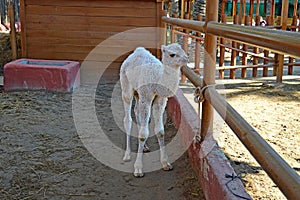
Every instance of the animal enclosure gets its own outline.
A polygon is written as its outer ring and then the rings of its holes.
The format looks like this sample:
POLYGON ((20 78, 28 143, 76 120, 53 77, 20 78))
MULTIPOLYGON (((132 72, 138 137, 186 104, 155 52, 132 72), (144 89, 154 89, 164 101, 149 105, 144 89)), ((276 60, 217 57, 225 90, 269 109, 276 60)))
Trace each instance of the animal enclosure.
MULTIPOLYGON (((157 47, 160 39, 156 34, 150 34, 145 31, 140 31, 139 34, 128 34, 115 40, 104 50, 95 51, 91 52, 98 44, 119 33, 137 28, 156 27, 161 26, 162 6, 162 0, 94 0, 90 1, 86 0, 67 0, 63 1, 59 0, 21 0, 22 46, 22 56, 27 58, 38 59, 73 60, 81 62, 85 60, 95 67, 102 68, 104 63, 111 62, 109 66, 107 75, 110 77, 117 77, 120 65, 127 55, 119 54, 117 60, 113 58, 124 48, 133 50, 138 46, 145 46, 145 43, 157 47)), ((153 53, 156 54, 156 48, 153 48, 153 53)))

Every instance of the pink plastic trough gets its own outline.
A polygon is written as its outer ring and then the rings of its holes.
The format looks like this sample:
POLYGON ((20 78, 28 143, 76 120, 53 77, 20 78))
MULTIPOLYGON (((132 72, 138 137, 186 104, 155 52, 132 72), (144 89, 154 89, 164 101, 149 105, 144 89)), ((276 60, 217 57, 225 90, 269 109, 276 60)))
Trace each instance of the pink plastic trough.
POLYGON ((4 66, 4 91, 27 90, 41 90, 43 89, 51 91, 62 92, 72 92, 73 88, 79 87, 80 82, 80 63, 75 61, 68 61, 48 60, 26 59, 19 59, 9 63, 4 66))

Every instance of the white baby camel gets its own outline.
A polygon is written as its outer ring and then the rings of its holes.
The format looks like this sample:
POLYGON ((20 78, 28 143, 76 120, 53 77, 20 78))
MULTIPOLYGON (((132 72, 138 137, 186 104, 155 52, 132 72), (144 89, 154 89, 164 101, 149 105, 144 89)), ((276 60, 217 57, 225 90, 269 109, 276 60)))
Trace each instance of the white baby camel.
POLYGON ((120 78, 122 93, 122 98, 124 105, 125 113, 124 122, 124 126, 127 136, 127 145, 125 155, 123 159, 125 161, 130 160, 130 135, 132 124, 131 111, 133 96, 136 100, 135 108, 134 109, 137 121, 139 132, 139 144, 137 157, 134 166, 134 177, 143 177, 142 166, 143 168, 142 158, 144 146, 149 135, 149 129, 148 125, 151 112, 151 104, 153 108, 153 118, 155 126, 154 131, 157 136, 160 147, 161 161, 164 170, 168 171, 172 169, 171 165, 168 161, 168 157, 166 153, 164 141, 164 132, 163 115, 167 102, 167 98, 173 96, 177 89, 179 84, 180 70, 181 66, 186 65, 188 61, 188 58, 186 54, 179 44, 174 43, 167 46, 162 45, 162 62, 152 55, 149 51, 142 47, 138 47, 122 64, 120 72, 120 78))

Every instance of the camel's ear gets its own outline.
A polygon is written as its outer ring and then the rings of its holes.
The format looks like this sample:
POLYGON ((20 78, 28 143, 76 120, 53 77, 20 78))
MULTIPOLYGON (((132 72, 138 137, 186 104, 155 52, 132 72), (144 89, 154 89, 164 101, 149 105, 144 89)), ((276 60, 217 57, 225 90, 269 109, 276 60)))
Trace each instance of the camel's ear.
POLYGON ((161 48, 161 50, 163 53, 166 52, 167 45, 166 47, 166 45, 162 45, 161 48))

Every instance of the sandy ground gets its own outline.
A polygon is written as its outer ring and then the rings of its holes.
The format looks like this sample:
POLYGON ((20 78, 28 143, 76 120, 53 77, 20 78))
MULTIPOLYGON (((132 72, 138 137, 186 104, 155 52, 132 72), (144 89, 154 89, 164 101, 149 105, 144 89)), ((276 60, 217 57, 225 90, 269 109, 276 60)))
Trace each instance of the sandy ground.
MULTIPOLYGON (((285 76, 282 84, 275 84, 275 77, 265 78, 259 78, 251 80, 221 80, 217 81, 218 85, 217 87, 219 91, 226 99, 259 133, 286 161, 299 175, 300 173, 300 146, 299 148, 300 139, 300 76, 285 76)), ((235 171, 243 175, 242 179, 246 189, 253 199, 270 199, 274 200, 286 198, 261 167, 241 143, 235 135, 222 119, 215 113, 214 135, 225 154, 228 158, 235 171)), ((190 84, 183 84, 181 88, 196 110, 198 105, 193 102, 193 91, 190 84)))
MULTIPOLYGON (((132 173, 121 172, 113 169, 103 164, 92 156, 87 150, 78 136, 74 123, 72 111, 72 96, 68 94, 59 94, 45 91, 5 93, 0 85, 0 195, 0 200, 17 199, 101 199, 176 199, 203 199, 203 195, 195 175, 189 163, 187 154, 182 155, 173 165, 175 170, 167 172, 160 170, 147 173, 144 178, 138 179, 133 177, 132 173)), ((112 125, 109 113, 111 111, 109 106, 113 85, 100 85, 97 95, 96 108, 99 123, 102 119, 102 126, 107 126, 107 135, 118 144, 125 149, 125 135, 116 127, 112 125)), ((166 128, 167 142, 173 137, 176 130, 170 121, 166 121, 166 128)), ((157 146, 156 139, 152 138, 149 147, 157 146)), ((136 149, 136 138, 133 138, 133 149, 136 149)), ((122 156, 119 161, 122 162, 122 156)))

